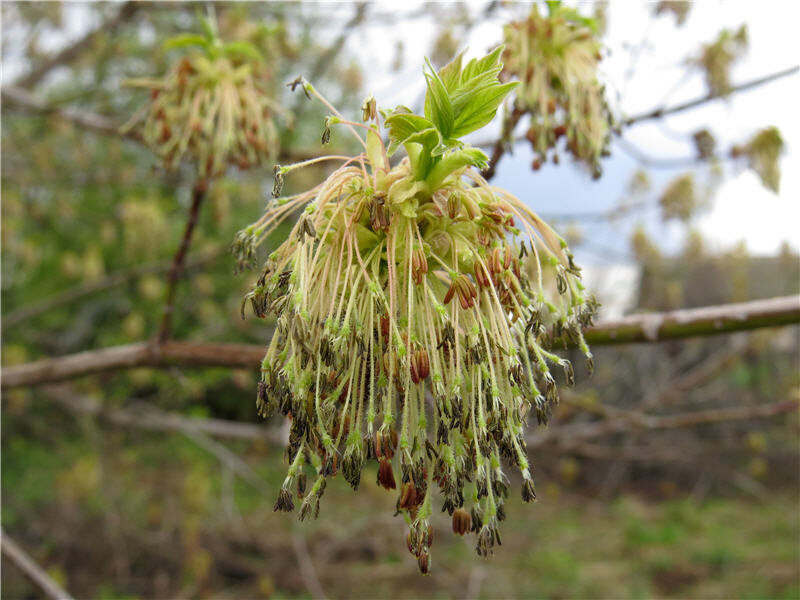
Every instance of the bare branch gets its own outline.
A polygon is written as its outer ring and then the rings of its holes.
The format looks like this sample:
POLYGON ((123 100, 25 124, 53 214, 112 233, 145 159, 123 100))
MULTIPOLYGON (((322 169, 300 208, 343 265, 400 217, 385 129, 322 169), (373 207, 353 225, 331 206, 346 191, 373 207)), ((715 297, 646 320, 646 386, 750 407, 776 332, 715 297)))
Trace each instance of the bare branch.
POLYGON ((636 123, 660 118, 669 115, 685 111, 718 99, 729 97, 731 94, 753 88, 796 73, 800 70, 800 66, 795 66, 758 78, 734 86, 724 95, 710 93, 704 96, 679 104, 668 107, 663 106, 647 112, 627 118, 622 121, 622 126, 630 126, 636 123))
POLYGON ((2 554, 24 574, 36 587, 42 591, 45 597, 54 600, 72 600, 72 597, 64 590, 47 574, 45 570, 34 561, 4 530, 0 530, 0 542, 2 546, 2 554))
POLYGON ((207 179, 200 179, 195 184, 192 191, 192 201, 181 243, 173 258, 173 262, 167 277, 167 291, 164 309, 158 336, 159 343, 164 343, 170 338, 172 331, 172 317, 174 309, 175 295, 178 282, 183 274, 186 257, 199 216, 200 207, 206 196, 208 185, 207 179))
MULTIPOLYGON (((640 122, 659 118, 691 109, 721 98, 726 98, 734 93, 753 88, 796 73, 800 70, 800 66, 794 66, 732 87, 726 95, 710 94, 673 106, 663 106, 644 113, 623 119, 615 131, 621 143, 621 147, 643 165, 656 168, 682 168, 696 164, 699 160, 695 157, 664 159, 658 159, 647 156, 621 137, 622 133, 621 128, 628 127, 640 122)), ((495 175, 496 165, 504 155, 507 147, 501 138, 494 142, 486 141, 475 143, 476 148, 493 149, 489 167, 484 171, 484 178, 489 179, 495 175)), ((527 139, 523 136, 513 137, 513 145, 527 139)), ((729 153, 716 157, 723 160, 731 158, 729 153)))
MULTIPOLYGON (((76 286, 43 300, 25 305, 6 314, 2 320, 2 327, 4 332, 30 319, 90 295, 107 290, 146 275, 165 273, 171 267, 173 260, 143 264, 133 268, 116 271, 98 280, 76 286)), ((191 270, 206 264, 218 257, 223 253, 221 249, 215 249, 208 252, 203 252, 187 261, 186 270, 191 270)))
MULTIPOLYGON (((61 121, 67 122, 94 133, 120 137, 144 144, 144 139, 139 129, 135 128, 128 129, 123 133, 115 121, 106 116, 86 111, 52 106, 20 87, 9 85, 3 87, 1 91, 3 101, 26 111, 43 115, 49 115, 61 121)), ((298 162, 317 157, 318 153, 288 150, 281 150, 279 159, 298 162)))
POLYGON ((687 391, 698 388, 719 374, 738 360, 749 344, 748 340, 735 340, 732 344, 715 353, 689 370, 675 375, 671 380, 668 388, 645 396, 641 404, 645 409, 670 404, 676 399, 681 397, 687 391))
MULTIPOLYGON (((258 368, 264 352, 262 345, 168 341, 162 345, 145 342, 90 351, 3 368, 0 386, 4 389, 55 382, 105 371, 142 367, 164 368, 169 366, 258 368)), ((599 346, 641 342, 653 342, 787 325, 800 323, 800 295, 748 302, 637 315, 601 322, 584 332, 589 345, 599 346)))
POLYGON ((90 131, 106 135, 119 136, 139 142, 143 142, 140 131, 133 129, 121 134, 120 126, 107 117, 82 110, 54 107, 37 98, 25 89, 15 86, 4 86, 1 93, 3 101, 28 111, 52 116, 60 120, 68 122, 90 131))
POLYGON ((661 313, 650 313, 634 315, 600 323, 586 332, 586 340, 593 345, 610 345, 637 342, 653 342, 690 337, 710 335, 800 323, 800 294, 763 300, 679 310, 661 313))
POLYGON ((113 33, 120 25, 129 20, 142 5, 140 2, 129 1, 124 3, 115 15, 101 23, 97 28, 91 31, 81 38, 45 60, 38 66, 17 81, 16 85, 25 88, 32 88, 38 83, 51 71, 58 66, 70 63, 82 53, 90 48, 100 36, 113 33))
POLYGON ((149 342, 144 342, 83 352, 2 369, 2 387, 9 388, 25 385, 35 385, 66 380, 80 376, 107 371, 144 367, 166 368, 170 366, 199 367, 213 366, 239 368, 256 368, 263 356, 264 348, 256 345, 181 342, 169 341, 162 345, 149 342))
MULTIPOLYGON (((199 446, 215 456, 229 469, 263 495, 271 494, 273 492, 253 468, 239 456, 225 446, 201 433, 196 432, 185 432, 185 435, 199 446)), ((308 590, 315 599, 322 600, 326 598, 312 561, 306 541, 295 525, 292 534, 293 549, 299 565, 302 576, 308 590)))
POLYGON ((481 174, 487 181, 495 177, 497 165, 504 155, 509 144, 504 138, 508 135, 508 139, 513 140, 513 135, 514 131, 524 112, 515 106, 506 123, 504 123, 503 128, 506 133, 501 135, 494 144, 492 149, 492 153, 487 166, 481 174))
POLYGON ((53 385, 44 388, 45 392, 62 407, 73 413, 97 417, 103 420, 116 425, 156 431, 176 431, 184 433, 198 432, 208 435, 234 439, 263 440, 276 445, 284 445, 287 437, 280 429, 266 427, 259 425, 219 419, 190 417, 162 411, 144 402, 122 408, 106 407, 98 400, 81 394, 65 386, 53 385))
POLYGON ((304 533, 295 522, 291 537, 294 551, 299 563, 301 575, 307 588, 315 600, 324 600, 326 597, 313 564, 304 533))
POLYGON ((795 399, 768 404, 712 409, 661 416, 649 415, 635 411, 628 411, 607 407, 602 407, 607 413, 606 417, 598 421, 539 430, 528 437, 527 442, 528 447, 556 446, 562 449, 579 448, 585 441, 608 435, 641 431, 665 430, 733 421, 749 421, 774 417, 798 410, 798 403, 795 399))
MULTIPOLYGON (((315 83, 318 78, 326 71, 332 62, 340 52, 348 38, 352 34, 354 29, 362 23, 365 17, 369 3, 365 2, 361 2, 355 5, 355 11, 353 15, 344 25, 341 32, 331 45, 322 52, 309 72, 308 80, 315 83)), ((305 95, 300 95, 294 106, 292 111, 296 120, 303 113, 304 105, 305 95)))

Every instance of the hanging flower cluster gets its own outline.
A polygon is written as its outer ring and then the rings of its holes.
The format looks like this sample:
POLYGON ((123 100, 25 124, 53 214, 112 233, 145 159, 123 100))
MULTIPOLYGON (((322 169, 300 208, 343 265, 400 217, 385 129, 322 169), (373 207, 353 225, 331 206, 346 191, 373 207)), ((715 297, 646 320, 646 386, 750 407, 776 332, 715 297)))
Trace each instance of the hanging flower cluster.
MULTIPOLYGON (((305 207, 286 241, 269 256, 252 291, 244 298, 258 317, 277 316, 276 330, 264 356, 257 398, 258 411, 265 417, 279 411, 292 420, 286 456, 291 465, 275 504, 275 510, 291 511, 299 501, 299 518, 317 517, 327 478, 340 473, 355 490, 369 461, 377 462, 377 485, 397 492, 397 508, 409 525, 407 544, 424 574, 430 568, 431 518, 436 488, 457 534, 476 533, 478 554, 487 556, 500 541, 498 525, 505 517, 503 503, 510 487, 503 460, 521 472, 523 500, 536 499, 525 443, 525 420, 532 411, 540 423, 546 422, 559 393, 551 369, 556 366, 570 384, 574 379, 571 363, 549 351, 556 340, 566 339, 582 347, 591 366, 591 355, 582 334, 597 306, 580 283, 580 273, 564 240, 518 199, 504 190, 489 186, 478 172, 487 162, 486 154, 458 140, 488 123, 515 83, 499 83, 501 47, 486 57, 463 64, 461 55, 437 73, 428 63, 424 117, 401 107, 392 112, 378 112, 373 98, 364 102, 364 123, 348 122, 336 111, 328 118, 323 140, 330 138, 330 125, 343 124, 357 136, 365 151, 354 157, 327 156, 276 169, 274 199, 263 217, 240 233, 236 247, 246 263, 255 247, 284 219, 305 207), (297 168, 326 160, 341 161, 341 165, 319 186, 294 196, 279 197, 284 177, 297 168), (409 155, 393 167, 389 158, 402 145, 409 155), (383 145, 381 121, 388 130, 389 148, 383 145), (309 488, 306 475, 313 470, 314 479, 309 488)), ((308 94, 324 100, 309 83, 298 80, 308 94)))
POLYGON ((758 131, 745 145, 738 145, 733 148, 731 153, 734 158, 744 158, 749 166, 758 174, 764 186, 776 193, 779 191, 781 174, 779 160, 785 149, 785 143, 777 127, 771 126, 758 131))
MULTIPOLYGON (((195 46, 196 50, 181 59, 167 75, 160 79, 139 79, 128 82, 151 89, 151 100, 145 111, 143 136, 147 144, 162 158, 167 169, 174 167, 185 155, 195 164, 201 177, 208 178, 222 175, 230 163, 243 169, 265 163, 276 154, 278 139, 272 115, 283 110, 267 94, 265 84, 270 82, 264 59, 254 46, 244 41, 222 44, 211 25, 205 23, 205 35, 185 35, 177 37, 167 43, 168 48, 195 46)), ((143 115, 137 115, 125 128, 131 128, 143 115)))
POLYGON ((689 221, 696 211, 700 202, 694 176, 691 172, 676 177, 667 184, 659 199, 662 220, 678 219, 685 222, 689 221))
MULTIPOLYGON (((605 99, 605 91, 597 77, 598 64, 601 59, 601 47, 593 20, 582 16, 575 10, 554 2, 549 4, 549 15, 542 15, 535 3, 527 19, 509 23, 504 30, 506 49, 503 56, 506 76, 520 79, 521 85, 517 91, 514 109, 518 116, 527 113, 530 117, 530 125, 526 135, 537 155, 532 168, 537 169, 552 150, 552 161, 559 162, 558 154, 555 150, 559 138, 565 137, 567 150, 577 160, 587 165, 597 177, 600 173, 599 158, 607 153, 611 124, 611 115, 605 99)), ((509 138, 513 133, 507 125, 505 134, 509 138)), ((515 121, 507 118, 507 123, 515 121)))
POLYGON ((704 45, 700 54, 693 62, 704 72, 707 85, 710 93, 716 95, 726 95, 731 91, 730 74, 731 66, 744 55, 748 47, 748 34, 746 25, 742 25, 734 32, 724 29, 720 32, 714 42, 704 45))
POLYGON ((691 2, 687 0, 660 0, 655 7, 655 14, 658 15, 669 13, 673 15, 677 25, 682 25, 685 23, 692 6, 691 2))

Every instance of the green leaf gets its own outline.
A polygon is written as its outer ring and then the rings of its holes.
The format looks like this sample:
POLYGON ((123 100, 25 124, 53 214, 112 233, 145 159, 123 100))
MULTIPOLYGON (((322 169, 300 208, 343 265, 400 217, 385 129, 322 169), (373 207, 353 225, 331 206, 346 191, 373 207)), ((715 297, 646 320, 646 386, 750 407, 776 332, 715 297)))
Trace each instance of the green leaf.
POLYGON ((211 18, 204 17, 200 17, 200 23, 206 38, 210 44, 217 38, 216 27, 216 22, 211 20, 211 18))
POLYGON ((177 48, 183 48, 191 46, 198 46, 207 50, 209 47, 209 41, 204 36, 197 34, 181 34, 173 37, 165 41, 163 45, 165 50, 169 50, 177 48))
POLYGON ((384 163, 383 150, 380 138, 378 134, 374 128, 371 126, 367 133, 367 154, 374 169, 382 169, 388 172, 390 166, 384 163))
POLYGON ((497 109, 508 94, 517 86, 520 82, 510 82, 505 84, 497 85, 483 91, 467 97, 466 103, 460 110, 456 119, 452 133, 452 137, 462 137, 483 127, 494 119, 497 109))
POLYGON ((462 82, 467 81, 475 77, 493 70, 497 68, 497 74, 502 68, 500 61, 501 56, 504 49, 504 45, 500 45, 490 54, 480 59, 472 59, 464 68, 462 75, 462 82))
POLYGON ((458 88, 462 80, 462 61, 466 50, 465 50, 460 53, 449 63, 442 68, 439 72, 439 76, 448 92, 452 92, 458 88))
POLYGON ((419 143, 426 147, 426 151, 430 152, 441 143, 441 135, 437 129, 431 121, 423 117, 409 113, 396 113, 386 118, 385 123, 389 130, 390 146, 387 153, 393 154, 399 146, 409 143, 419 143))
POLYGON ((425 100, 425 115, 429 120, 433 122, 444 138, 450 137, 450 133, 452 129, 454 121, 453 108, 447 89, 439 76, 433 68, 429 60, 426 57, 426 64, 432 71, 425 73, 428 89, 425 100))
POLYGON ((256 47, 248 42, 244 41, 234 41, 224 45, 223 52, 227 57, 238 57, 247 59, 258 62, 263 62, 263 57, 256 47))
POLYGON ((426 179, 426 181, 430 189, 437 189, 448 176, 459 169, 469 166, 475 167, 479 169, 484 169, 488 164, 488 158, 486 154, 479 149, 469 146, 462 149, 451 152, 447 154, 435 165, 426 179))

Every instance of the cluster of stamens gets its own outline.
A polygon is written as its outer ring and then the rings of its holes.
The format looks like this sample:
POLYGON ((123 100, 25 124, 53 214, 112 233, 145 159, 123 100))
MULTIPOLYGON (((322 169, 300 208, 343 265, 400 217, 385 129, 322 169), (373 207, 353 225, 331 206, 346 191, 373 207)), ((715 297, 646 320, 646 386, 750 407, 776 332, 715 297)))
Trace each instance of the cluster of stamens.
MULTIPOLYGON (((579 272, 564 241, 519 200, 503 190, 490 187, 474 168, 460 168, 434 190, 417 191, 407 158, 392 168, 383 150, 348 158, 321 184, 305 193, 274 199, 263 217, 239 235, 254 244, 265 238, 280 221, 305 206, 286 241, 270 255, 247 300, 257 316, 275 315, 276 329, 263 360, 257 402, 262 417, 281 412, 292 420, 286 456, 291 464, 274 509, 289 512, 299 500, 301 519, 317 514, 326 479, 340 472, 355 490, 368 461, 377 461, 377 485, 398 491, 397 508, 409 524, 408 546, 423 572, 429 570, 433 489, 438 488, 443 510, 452 515, 455 534, 477 533, 477 553, 487 556, 500 541, 498 524, 505 516, 503 505, 510 484, 502 468, 503 460, 517 468, 523 479, 523 500, 536 499, 526 450, 524 421, 531 410, 543 424, 559 397, 551 366, 562 368, 569 383, 574 379, 570 363, 547 350, 560 338, 580 346, 592 362, 581 331, 590 322, 597 303, 583 292, 579 272), (316 479, 308 490, 305 471, 313 469, 316 479)), ((279 179, 296 167, 278 167, 279 179)))
POLYGON ((559 6, 551 7, 549 15, 541 15, 535 3, 528 18, 508 24, 504 30, 506 48, 503 55, 506 77, 519 79, 521 84, 516 93, 515 111, 519 114, 529 114, 530 124, 526 136, 537 156, 533 163, 534 170, 538 170, 549 154, 554 162, 559 162, 557 147, 560 138, 564 137, 566 150, 577 160, 587 165, 599 177, 599 158, 606 154, 610 134, 611 116, 606 102, 604 88, 597 78, 598 64, 601 59, 601 45, 596 35, 585 22, 576 18, 574 10, 559 6))
MULTIPOLYGON (((268 162, 276 153, 278 141, 273 115, 277 112, 285 112, 268 96, 265 85, 269 82, 263 63, 247 56, 225 55, 210 56, 199 51, 182 58, 164 78, 153 80, 136 80, 129 83, 150 88, 151 94, 142 132, 145 141, 162 159, 167 169, 173 168, 185 156, 197 165, 198 174, 205 178, 221 176, 229 164, 245 169, 268 162)), ((131 127, 139 119, 138 115, 125 127, 131 127)))

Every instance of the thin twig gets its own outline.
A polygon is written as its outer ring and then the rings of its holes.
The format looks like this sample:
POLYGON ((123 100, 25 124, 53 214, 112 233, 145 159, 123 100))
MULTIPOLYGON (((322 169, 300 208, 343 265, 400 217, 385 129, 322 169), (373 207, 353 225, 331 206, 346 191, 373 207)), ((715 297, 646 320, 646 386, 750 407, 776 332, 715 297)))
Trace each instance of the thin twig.
POLYGON ((16 86, 8 86, 2 88, 2 100, 22 109, 32 112, 52 116, 60 120, 74 124, 86 130, 105 135, 118 136, 142 143, 143 139, 140 132, 135 129, 127 130, 124 134, 120 130, 120 126, 108 117, 83 110, 55 107, 51 106, 42 100, 37 98, 27 90, 16 86))
MULTIPOLYGON (((136 128, 128 128, 123 132, 120 125, 107 116, 97 114, 81 109, 74 109, 52 106, 46 102, 36 97, 28 91, 17 86, 7 85, 2 88, 2 100, 15 107, 34 113, 46 116, 51 116, 57 119, 77 126, 85 130, 98 134, 119 137, 144 144, 144 140, 141 131, 136 128)), ((279 160, 297 162, 317 157, 319 153, 287 150, 281 150, 279 160)))
POLYGON ((609 412, 608 416, 598 421, 540 430, 528 436, 527 443, 529 449, 543 446, 567 449, 578 447, 585 441, 608 435, 649 430, 667 430, 725 422, 740 421, 751 421, 757 419, 770 418, 798 410, 798 403, 795 399, 768 404, 712 409, 660 416, 649 415, 635 411, 627 411, 604 406, 609 412))
MULTIPOLYGON (((243 459, 223 445, 200 432, 185 432, 185 435, 199 446, 215 456, 227 467, 256 490, 265 495, 273 493, 272 491, 254 469, 247 464, 243 459)), ((315 599, 322 600, 326 598, 315 569, 304 537, 297 530, 295 525, 291 536, 293 547, 303 579, 308 590, 315 599)))
POLYGON ((326 596, 320 582, 312 560, 304 534, 299 528, 298 524, 294 524, 291 536, 292 543, 294 551, 299 563, 301 574, 307 588, 315 600, 324 600, 326 596))
POLYGON ((172 335, 172 318, 174 310, 176 288, 184 270, 184 265, 194 230, 198 220, 200 208, 206 195, 208 183, 205 179, 200 179, 194 186, 192 192, 192 201, 181 243, 173 259, 173 263, 167 276, 167 288, 166 299, 161 324, 158 336, 159 343, 165 343, 172 335))
POLYGON ((37 588, 41 590, 46 598, 53 600, 72 600, 72 597, 64 590, 48 575, 44 569, 40 566, 10 537, 6 534, 4 530, 0 530, 0 542, 2 546, 2 554, 24 574, 37 588))
MULTIPOLYGON (((76 286, 37 302, 33 302, 11 311, 2 318, 2 327, 4 332, 30 319, 69 304, 87 296, 113 288, 143 276, 164 273, 171 267, 173 260, 149 263, 114 272, 98 280, 76 286)), ((215 249, 211 251, 202 252, 188 260, 185 269, 188 271, 199 267, 217 258, 223 253, 222 249, 215 249)))
MULTIPOLYGON (((369 3, 365 2, 361 2, 355 5, 355 13, 344 25, 341 32, 331 45, 321 53, 309 72, 308 80, 315 83, 317 79, 325 73, 332 62, 338 55, 348 38, 353 34, 353 30, 361 24, 366 16, 366 14, 369 3)), ((305 103, 305 95, 301 95, 298 99, 292 111, 295 119, 299 119, 304 109, 305 103)))
POLYGON ((728 97, 734 93, 746 90, 795 74, 800 70, 800 66, 795 66, 733 86, 724 94, 717 94, 711 93, 689 101, 671 106, 663 106, 650 111, 629 117, 622 121, 622 125, 629 126, 641 122, 655 119, 685 111, 702 105, 715 100, 728 97))
POLYGON ((640 405, 646 409, 669 404, 676 398, 680 397, 684 392, 697 388, 712 379, 738 359, 747 347, 747 341, 735 340, 732 344, 721 351, 712 355, 685 373, 671 379, 667 389, 646 395, 640 405))
MULTIPOLYGON (((89 351, 3 368, 0 385, 3 389, 56 382, 105 371, 144 367, 163 368, 171 366, 257 368, 263 358, 264 346, 244 344, 168 341, 159 345, 144 342, 89 351)), ((788 325, 800 323, 800 295, 659 313, 649 313, 600 322, 585 332, 585 338, 590 345, 600 346, 639 342, 654 342, 788 325)))
POLYGON ((217 437, 245 440, 260 440, 277 445, 285 445, 287 435, 278 428, 269 428, 259 425, 220 419, 191 417, 163 411, 145 403, 124 407, 107 407, 100 401, 62 385, 53 385, 44 387, 46 394, 64 408, 73 413, 97 417, 115 425, 155 431, 177 431, 182 433, 195 432, 217 437))
MULTIPOLYGON (((685 111, 722 98, 726 98, 737 92, 746 90, 795 74, 800 70, 800 66, 795 66, 768 75, 733 86, 725 95, 717 94, 710 94, 679 104, 667 107, 660 107, 641 114, 622 119, 618 127, 612 131, 622 140, 622 127, 628 127, 638 123, 685 111)), ((690 166, 700 161, 694 157, 665 159, 658 159, 647 156, 629 143, 623 140, 621 147, 645 166, 660 168, 680 168, 690 166)), ((475 143, 474 146, 482 148, 492 148, 493 152, 490 161, 490 165, 484 172, 484 177, 488 179, 494 176, 497 164, 504 154, 507 146, 502 137, 494 142, 486 141, 475 143)), ((512 137, 511 145, 527 140, 524 136, 512 137)), ((730 153, 716 157, 725 160, 731 158, 730 153)))
POLYGON ((487 166, 481 174, 487 181, 495 177, 497 165, 504 155, 509 145, 508 140, 514 140, 514 130, 524 113, 515 105, 512 111, 503 127, 504 131, 493 146, 492 153, 487 166))

